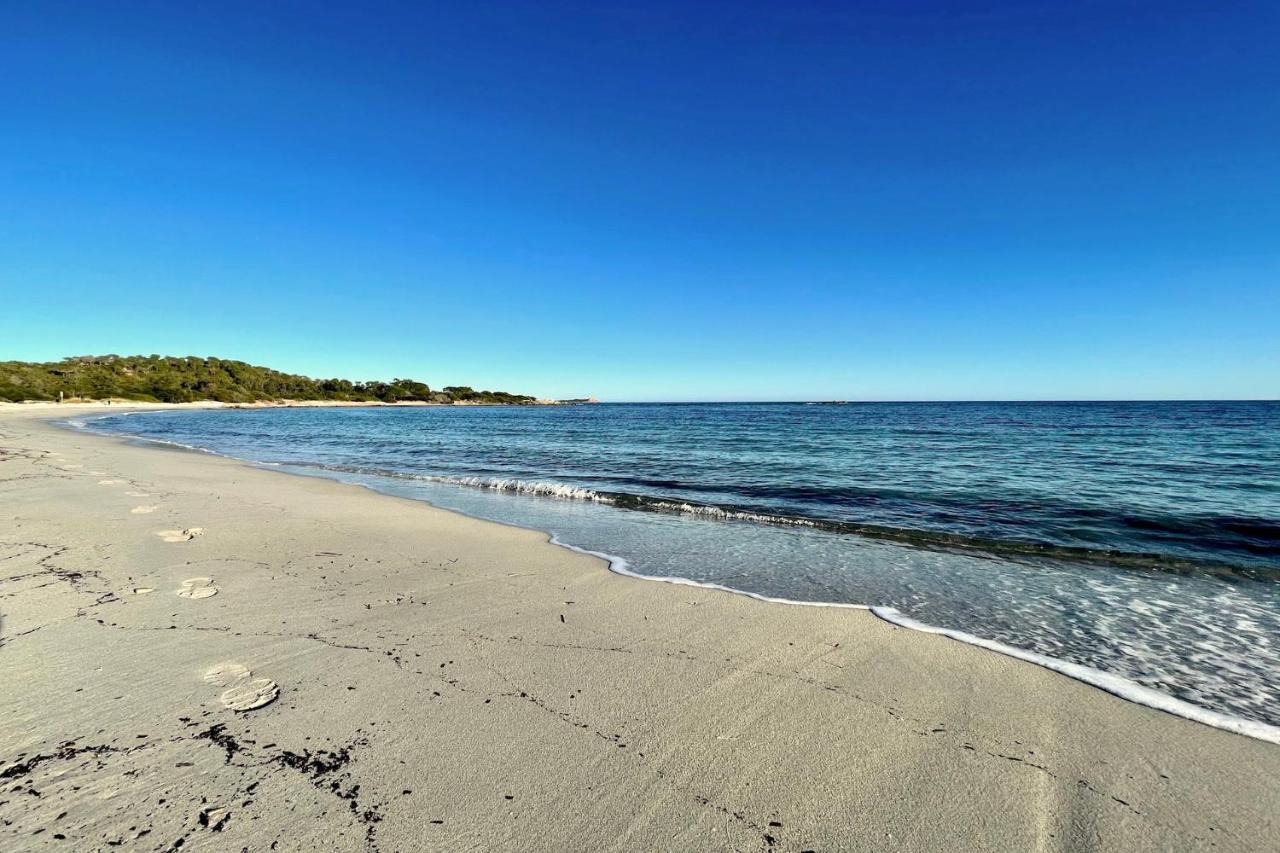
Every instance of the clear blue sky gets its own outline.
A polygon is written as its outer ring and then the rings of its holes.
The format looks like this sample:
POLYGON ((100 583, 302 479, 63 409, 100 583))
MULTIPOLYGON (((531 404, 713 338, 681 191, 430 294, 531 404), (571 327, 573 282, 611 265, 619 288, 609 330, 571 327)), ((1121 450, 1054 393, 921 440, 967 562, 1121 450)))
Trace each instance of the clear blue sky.
POLYGON ((553 395, 593 394, 613 400, 1280 397, 1280 3, 1158 2, 505 3, 9 2, 0 12, 0 358, 44 359, 99 352, 219 355, 315 375, 416 378, 553 395))

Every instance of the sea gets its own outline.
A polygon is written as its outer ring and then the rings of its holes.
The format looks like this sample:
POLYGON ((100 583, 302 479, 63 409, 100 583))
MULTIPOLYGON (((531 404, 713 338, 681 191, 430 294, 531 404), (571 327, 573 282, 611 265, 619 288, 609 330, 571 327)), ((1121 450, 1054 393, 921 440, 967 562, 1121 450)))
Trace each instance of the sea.
POLYGON ((1280 727, 1280 402, 590 404, 553 407, 397 407, 174 410, 76 419, 79 427, 213 452, 301 474, 329 477, 483 518, 549 532, 557 544, 607 556, 615 570, 651 578, 713 586, 786 602, 864 605, 883 618, 1020 656, 1157 707, 1274 739, 1280 727))

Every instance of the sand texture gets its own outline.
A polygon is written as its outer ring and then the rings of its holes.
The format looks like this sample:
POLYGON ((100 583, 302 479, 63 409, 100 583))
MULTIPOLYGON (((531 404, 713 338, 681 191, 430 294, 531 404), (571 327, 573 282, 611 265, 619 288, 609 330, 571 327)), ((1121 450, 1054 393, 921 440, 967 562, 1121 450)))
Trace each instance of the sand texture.
POLYGON ((832 851, 1033 850, 1280 850, 1280 748, 1140 707, 1031 664, 885 623, 867 612, 767 604, 731 594, 617 576, 599 560, 548 544, 546 535, 492 524, 317 478, 296 477, 202 454, 67 431, 44 422, 51 407, 0 407, 0 850, 682 850, 832 851))

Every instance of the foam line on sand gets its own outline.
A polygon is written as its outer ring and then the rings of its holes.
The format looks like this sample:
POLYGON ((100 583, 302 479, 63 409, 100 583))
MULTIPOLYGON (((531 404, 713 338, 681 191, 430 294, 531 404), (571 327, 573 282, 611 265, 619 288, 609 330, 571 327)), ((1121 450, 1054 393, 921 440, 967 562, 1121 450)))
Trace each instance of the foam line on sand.
POLYGON ((871 607, 871 613, 890 623, 924 633, 942 636, 1034 664, 1085 683, 1132 702, 1210 726, 1272 743, 1280 744, 1280 728, 1257 721, 1248 720, 1202 708, 1121 677, 1097 669, 1022 649, 953 629, 942 628, 915 620, 890 607, 871 607))

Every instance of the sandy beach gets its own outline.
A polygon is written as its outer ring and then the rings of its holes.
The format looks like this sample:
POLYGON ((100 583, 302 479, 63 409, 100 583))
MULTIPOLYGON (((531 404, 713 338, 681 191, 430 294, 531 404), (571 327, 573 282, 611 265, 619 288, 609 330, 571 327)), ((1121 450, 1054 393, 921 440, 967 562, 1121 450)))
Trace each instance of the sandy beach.
POLYGON ((622 577, 596 558, 551 545, 544 534, 497 525, 327 480, 288 475, 209 455, 74 432, 46 422, 72 407, 4 406, 0 416, 0 850, 277 850, 1280 850, 1280 747, 1138 706, 1029 663, 888 624, 865 611, 770 604, 727 593, 622 577))

